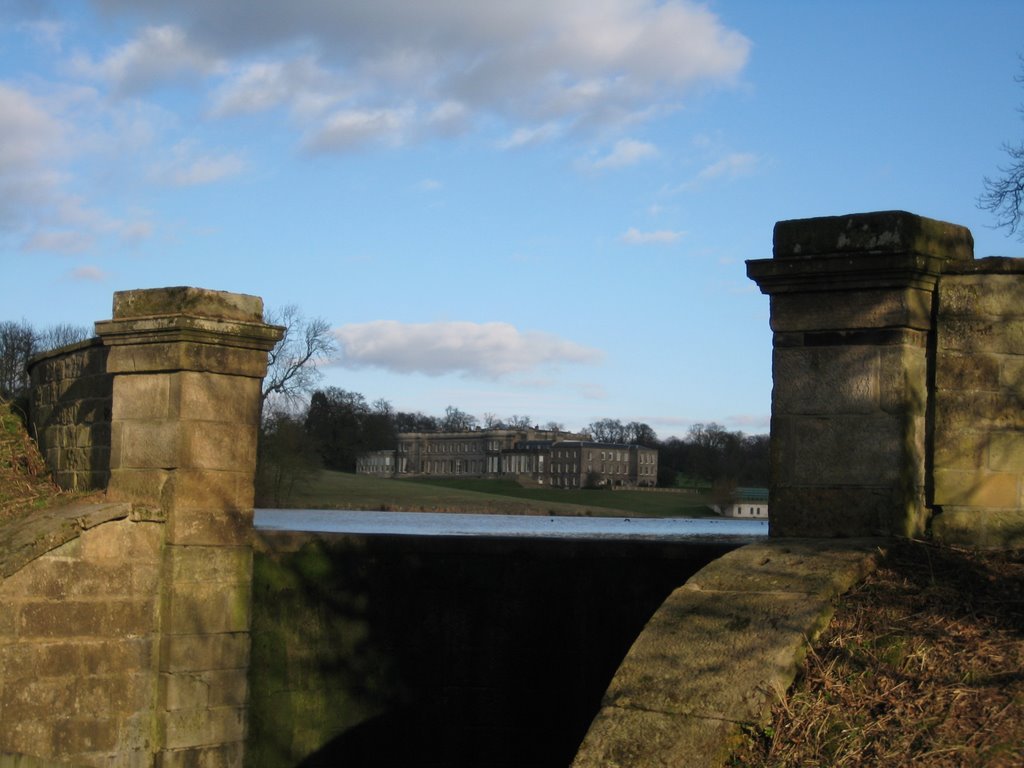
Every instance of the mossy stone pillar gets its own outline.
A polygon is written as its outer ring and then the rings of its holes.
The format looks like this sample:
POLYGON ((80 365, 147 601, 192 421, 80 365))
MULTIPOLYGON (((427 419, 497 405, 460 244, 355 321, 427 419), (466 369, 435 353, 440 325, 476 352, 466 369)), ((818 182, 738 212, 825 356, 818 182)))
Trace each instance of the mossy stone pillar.
POLYGON ((241 765, 244 750, 251 593, 251 527, 261 380, 266 371, 267 353, 281 336, 281 329, 262 323, 262 302, 259 297, 182 287, 119 292, 114 295, 113 319, 96 324, 97 333, 108 348, 107 371, 113 375, 109 499, 133 503, 137 514, 164 521, 165 536, 160 601, 160 639, 155 664, 159 679, 152 738, 158 765, 241 765))
POLYGON ((773 347, 771 535, 781 536, 920 535, 926 526, 926 430, 933 361, 933 306, 938 278, 947 262, 973 259, 973 238, 966 228, 897 211, 778 222, 775 228, 773 259, 747 261, 747 273, 770 298, 773 347))

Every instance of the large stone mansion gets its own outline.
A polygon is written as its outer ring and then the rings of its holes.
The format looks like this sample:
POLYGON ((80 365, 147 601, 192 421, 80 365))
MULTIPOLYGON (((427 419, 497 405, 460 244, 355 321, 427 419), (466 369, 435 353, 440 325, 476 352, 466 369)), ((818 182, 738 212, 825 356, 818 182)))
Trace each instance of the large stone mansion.
POLYGON ((442 477, 513 478, 541 485, 566 488, 603 487, 643 487, 656 485, 658 451, 644 446, 593 442, 588 434, 528 428, 524 429, 480 429, 464 432, 399 433, 397 450, 378 451, 365 454, 357 461, 357 473, 391 477, 433 476, 442 477))

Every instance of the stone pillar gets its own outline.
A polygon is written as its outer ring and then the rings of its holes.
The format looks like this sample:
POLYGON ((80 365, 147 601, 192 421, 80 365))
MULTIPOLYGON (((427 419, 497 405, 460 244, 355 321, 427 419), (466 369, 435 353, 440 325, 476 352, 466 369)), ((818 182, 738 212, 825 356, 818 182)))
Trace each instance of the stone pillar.
POLYGON ((950 266, 945 270, 939 286, 934 422, 935 448, 932 534, 938 541, 987 548, 1024 548, 1024 259, 994 257, 950 266))
POLYGON ((262 301, 256 297, 184 287, 119 292, 114 295, 113 319, 96 324, 97 333, 108 348, 107 371, 113 375, 109 500, 132 502, 137 512, 165 522, 160 613, 159 679, 154 728, 157 765, 241 765, 244 749, 251 592, 251 525, 261 380, 266 371, 267 353, 281 336, 281 329, 262 323, 262 301))
POLYGON ((925 501, 928 389, 933 367, 933 302, 938 278, 946 261, 973 260, 973 238, 966 228, 897 211, 779 222, 775 227, 773 259, 747 261, 747 273, 771 299, 771 326, 773 330, 772 463, 770 530, 776 536, 920 535, 927 521, 925 501))

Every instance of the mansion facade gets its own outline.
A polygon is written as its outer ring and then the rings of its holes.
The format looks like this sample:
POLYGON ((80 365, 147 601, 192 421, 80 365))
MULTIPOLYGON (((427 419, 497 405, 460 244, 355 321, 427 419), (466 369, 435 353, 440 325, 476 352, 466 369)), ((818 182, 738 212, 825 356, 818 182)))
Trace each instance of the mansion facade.
POLYGON ((513 478, 519 481, 566 488, 603 487, 653 487, 657 480, 657 450, 642 446, 593 442, 587 434, 529 428, 525 429, 501 429, 454 432, 401 433, 398 437, 398 449, 393 451, 377 451, 365 454, 357 461, 357 473, 391 477, 431 476, 438 477, 513 478))

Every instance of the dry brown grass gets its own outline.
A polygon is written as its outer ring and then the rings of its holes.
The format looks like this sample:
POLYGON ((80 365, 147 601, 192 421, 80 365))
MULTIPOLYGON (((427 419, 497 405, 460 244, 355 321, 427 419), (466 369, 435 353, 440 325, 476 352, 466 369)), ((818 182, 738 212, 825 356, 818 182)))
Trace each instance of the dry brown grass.
POLYGON ((829 628, 813 646, 787 699, 775 707, 770 725, 754 731, 730 764, 737 766, 1024 766, 1024 552, 985 554, 910 542, 895 545, 878 570, 855 590, 841 597, 829 628))
POLYGON ((52 482, 44 461, 35 443, 28 435, 19 416, 8 403, 0 400, 0 522, 28 514, 36 509, 83 496, 65 493, 52 482))

